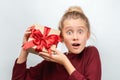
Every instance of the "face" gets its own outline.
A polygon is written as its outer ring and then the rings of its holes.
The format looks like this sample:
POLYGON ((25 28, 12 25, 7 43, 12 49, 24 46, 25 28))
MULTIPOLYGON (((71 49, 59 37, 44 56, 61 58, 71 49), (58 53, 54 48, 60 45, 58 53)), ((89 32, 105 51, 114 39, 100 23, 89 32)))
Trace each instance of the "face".
POLYGON ((89 37, 88 29, 87 28, 84 21, 80 19, 68 19, 63 22, 63 26, 62 31, 63 41, 70 52, 71 52, 75 54, 79 54, 85 47, 87 41, 89 37))

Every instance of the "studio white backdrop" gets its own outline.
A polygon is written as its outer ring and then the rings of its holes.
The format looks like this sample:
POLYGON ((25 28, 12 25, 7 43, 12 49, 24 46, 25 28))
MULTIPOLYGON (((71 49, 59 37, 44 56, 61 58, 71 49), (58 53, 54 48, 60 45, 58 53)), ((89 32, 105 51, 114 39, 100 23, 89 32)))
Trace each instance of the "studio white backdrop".
MULTIPOLYGON (((33 24, 36 23, 44 25, 57 29, 59 21, 65 10, 69 7, 75 5, 81 6, 83 8, 84 12, 88 17, 90 21, 92 33, 91 39, 89 40, 88 44, 92 44, 96 46, 98 49, 100 54, 102 65, 102 80, 120 80, 120 1, 118 0, 0 0, 0 80, 11 80, 12 72, 13 67, 15 59, 18 57, 21 47, 22 39, 24 33, 27 28, 28 27, 33 24)), ((35 65, 43 59, 31 53, 28 59, 28 68, 29 66, 33 66, 35 65)), ((58 49, 60 50, 65 51, 64 45, 59 44, 58 49)))

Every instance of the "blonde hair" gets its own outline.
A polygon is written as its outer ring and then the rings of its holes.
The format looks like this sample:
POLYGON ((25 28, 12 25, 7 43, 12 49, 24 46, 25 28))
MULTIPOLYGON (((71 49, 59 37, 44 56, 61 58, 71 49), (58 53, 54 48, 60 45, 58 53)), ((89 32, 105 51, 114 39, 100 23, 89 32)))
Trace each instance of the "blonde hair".
MULTIPOLYGON (((86 27, 87 27, 89 34, 90 32, 90 27, 88 19, 85 15, 82 9, 78 6, 70 6, 72 7, 68 8, 68 10, 66 10, 64 15, 62 17, 59 23, 59 29, 61 32, 62 33, 63 24, 66 19, 81 19, 86 23, 86 27)), ((62 37, 62 34, 61 35, 62 37)))
POLYGON ((80 13, 83 13, 83 11, 80 7, 76 6, 72 6, 67 9, 69 10, 66 10, 66 13, 76 11, 80 13))

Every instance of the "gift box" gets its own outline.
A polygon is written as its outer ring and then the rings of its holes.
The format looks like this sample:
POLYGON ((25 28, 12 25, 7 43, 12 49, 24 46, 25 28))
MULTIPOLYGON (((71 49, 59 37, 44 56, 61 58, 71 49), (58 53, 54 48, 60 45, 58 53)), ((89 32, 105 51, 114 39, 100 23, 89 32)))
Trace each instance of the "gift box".
POLYGON ((25 43, 24 43, 22 47, 24 47, 22 48, 28 51, 28 52, 35 53, 44 52, 51 53, 51 48, 56 48, 58 43, 61 41, 60 36, 60 31, 58 30, 53 29, 49 27, 37 24, 35 24, 31 26, 30 31, 31 31, 30 36, 28 39, 29 40, 25 43))

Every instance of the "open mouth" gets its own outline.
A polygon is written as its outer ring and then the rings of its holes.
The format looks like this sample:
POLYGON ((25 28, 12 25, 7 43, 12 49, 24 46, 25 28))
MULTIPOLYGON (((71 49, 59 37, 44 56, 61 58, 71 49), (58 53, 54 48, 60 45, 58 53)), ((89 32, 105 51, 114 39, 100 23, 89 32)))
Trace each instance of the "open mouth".
POLYGON ((73 43, 72 46, 76 46, 76 47, 81 45, 78 43, 73 43))

